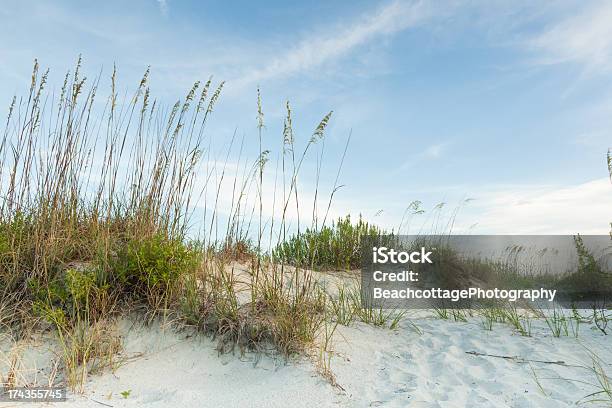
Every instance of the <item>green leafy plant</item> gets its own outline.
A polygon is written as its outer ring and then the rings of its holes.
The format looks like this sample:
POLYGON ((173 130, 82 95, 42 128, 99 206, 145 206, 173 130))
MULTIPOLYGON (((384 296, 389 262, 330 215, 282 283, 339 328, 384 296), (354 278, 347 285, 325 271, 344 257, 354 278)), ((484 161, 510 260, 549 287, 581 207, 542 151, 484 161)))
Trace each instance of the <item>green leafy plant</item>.
POLYGON ((361 215, 356 222, 352 221, 349 214, 345 217, 337 219, 331 226, 324 226, 318 229, 307 229, 283 242, 279 243, 273 251, 273 258, 297 266, 318 269, 352 270, 360 267, 362 258, 362 242, 367 237, 379 237, 392 241, 393 235, 385 232, 378 227, 363 220, 361 215))
POLYGON ((200 266, 202 260, 201 252, 178 239, 170 239, 160 234, 156 234, 149 238, 132 239, 121 249, 113 265, 113 269, 120 283, 130 292, 153 301, 157 297, 164 297, 174 288, 181 277, 189 274, 200 266))

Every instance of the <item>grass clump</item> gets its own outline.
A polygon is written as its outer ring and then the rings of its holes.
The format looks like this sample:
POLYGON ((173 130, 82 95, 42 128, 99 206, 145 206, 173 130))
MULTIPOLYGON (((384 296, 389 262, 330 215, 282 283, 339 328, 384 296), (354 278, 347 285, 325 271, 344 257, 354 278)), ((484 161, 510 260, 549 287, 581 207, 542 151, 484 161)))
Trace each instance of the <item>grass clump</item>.
POLYGON ((57 334, 66 377, 66 384, 73 389, 81 391, 88 374, 99 372, 105 368, 115 366, 115 357, 122 349, 119 336, 114 328, 114 322, 112 318, 115 301, 109 300, 109 286, 97 286, 95 271, 70 269, 65 272, 63 280, 57 280, 45 291, 38 287, 33 289, 37 292, 38 299, 33 304, 34 312, 52 326, 57 334))
POLYGON ((521 314, 515 305, 510 305, 505 309, 506 321, 522 336, 531 337, 532 333, 532 323, 529 315, 525 314, 521 314))
MULTIPOLYGON (((324 320, 325 298, 305 271, 264 264, 262 245, 265 228, 270 227, 269 236, 285 236, 287 225, 285 216, 291 200, 298 197, 297 177, 304 157, 323 136, 332 112, 321 120, 300 156, 296 153, 288 104, 282 155, 287 155, 287 166, 289 186, 283 186, 282 220, 268 223, 262 216, 263 174, 269 151, 262 148, 263 114, 259 98, 260 153, 254 164, 234 179, 225 237, 221 228, 218 198, 226 172, 215 167, 205 129, 223 88, 223 83, 195 82, 182 99, 167 108, 150 95, 148 68, 133 94, 120 98, 116 68, 110 78, 110 92, 102 106, 97 105, 102 77, 88 79, 82 75, 80 58, 73 72, 66 74, 59 94, 47 93, 48 74, 35 62, 28 94, 21 98, 13 98, 0 144, 0 311, 10 304, 11 314, 0 316, 1 325, 24 337, 33 330, 51 328, 57 337, 67 385, 79 391, 87 375, 114 364, 121 345, 114 327, 118 319, 135 311, 152 317, 162 314, 181 328, 191 327, 219 338, 220 352, 235 348, 262 350, 267 343, 287 357, 305 350, 315 340, 324 320), (206 208, 198 241, 193 240, 192 218, 197 206, 206 208), (259 223, 257 240, 250 240, 251 215, 258 213, 259 223), (250 263, 251 270, 238 274, 232 267, 232 260, 250 263), (214 205, 207 202, 207 187, 216 190, 214 205), (250 203, 249 191, 257 190, 258 203, 250 203)), ((348 249, 343 249, 341 259, 347 259, 348 249)), ((344 231, 342 237, 360 235, 344 231)), ((361 223, 360 230, 370 230, 361 223)), ((353 227, 343 222, 342 228, 353 227)))
POLYGON ((608 404, 612 405, 612 376, 606 369, 607 364, 598 356, 590 350, 587 350, 591 360, 590 366, 585 365, 584 368, 591 372, 594 375, 596 382, 592 383, 586 383, 594 387, 595 391, 585 396, 578 401, 577 404, 604 404, 604 406, 609 406, 608 404))
POLYGON ((190 274, 202 264, 202 250, 193 245, 187 245, 182 240, 175 238, 169 239, 161 234, 156 234, 149 238, 142 239, 134 238, 120 248, 116 258, 112 261, 112 266, 119 284, 130 295, 142 299, 146 299, 153 308, 160 307, 163 303, 167 303, 177 288, 179 280, 184 276, 190 274))
POLYGON ((351 288, 344 285, 338 287, 337 296, 330 296, 330 307, 331 313, 336 322, 344 326, 349 326, 354 321, 357 311, 360 306, 354 303, 355 298, 351 292, 351 288))

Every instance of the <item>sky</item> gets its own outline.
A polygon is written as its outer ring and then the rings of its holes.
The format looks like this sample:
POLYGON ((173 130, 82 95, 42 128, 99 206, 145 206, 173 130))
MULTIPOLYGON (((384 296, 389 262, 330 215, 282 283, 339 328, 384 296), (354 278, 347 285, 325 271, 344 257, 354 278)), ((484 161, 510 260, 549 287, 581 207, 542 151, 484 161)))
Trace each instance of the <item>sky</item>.
POLYGON ((26 93, 34 57, 50 71, 50 85, 59 90, 64 74, 82 54, 86 73, 108 80, 113 64, 117 64, 121 85, 132 90, 147 66, 151 66, 151 91, 169 105, 185 94, 195 80, 215 79, 227 81, 209 131, 214 134, 219 156, 234 132, 250 141, 248 154, 257 154, 257 87, 261 89, 265 121, 263 144, 272 151, 272 167, 278 154, 287 99, 292 103, 297 143, 305 144, 321 118, 329 111, 334 111, 323 146, 307 159, 301 181, 304 197, 313 196, 317 153, 324 152, 320 188, 329 196, 349 134, 350 141, 338 183, 344 186, 335 194, 330 215, 358 214, 387 228, 397 228, 411 201, 420 200, 426 212, 411 219, 409 232, 448 226, 450 217, 456 233, 543 234, 607 234, 612 220, 612 185, 608 177, 605 156, 612 140, 612 2, 572 1, 543 2, 523 1, 382 1, 224 2, 164 0, 107 1, 103 2, 0 0, 0 106, 8 106, 13 95, 26 93))

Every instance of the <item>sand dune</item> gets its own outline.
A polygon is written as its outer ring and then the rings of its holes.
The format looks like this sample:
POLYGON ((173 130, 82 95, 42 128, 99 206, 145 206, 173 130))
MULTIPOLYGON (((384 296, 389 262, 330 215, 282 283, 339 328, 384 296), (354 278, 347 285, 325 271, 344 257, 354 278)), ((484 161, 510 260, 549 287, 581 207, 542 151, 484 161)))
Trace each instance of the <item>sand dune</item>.
POLYGON ((307 358, 286 362, 282 358, 263 354, 234 354, 218 355, 214 341, 205 337, 180 334, 154 326, 148 328, 124 326, 125 336, 123 357, 128 360, 116 371, 90 377, 82 395, 70 395, 68 402, 54 404, 60 407, 235 407, 457 407, 568 407, 597 389, 585 383, 597 383, 596 378, 588 368, 591 363, 589 351, 604 357, 611 355, 612 343, 609 336, 584 325, 578 338, 570 337, 554 338, 543 321, 533 321, 532 337, 523 337, 505 325, 498 324, 490 331, 485 330, 476 316, 463 323, 438 319, 425 312, 411 318, 420 330, 420 334, 405 320, 397 330, 377 328, 359 323, 349 327, 340 327, 334 342, 335 356, 331 364, 340 388, 332 386, 317 373, 311 361, 307 358), (120 393, 124 391, 130 391, 126 399, 120 393))

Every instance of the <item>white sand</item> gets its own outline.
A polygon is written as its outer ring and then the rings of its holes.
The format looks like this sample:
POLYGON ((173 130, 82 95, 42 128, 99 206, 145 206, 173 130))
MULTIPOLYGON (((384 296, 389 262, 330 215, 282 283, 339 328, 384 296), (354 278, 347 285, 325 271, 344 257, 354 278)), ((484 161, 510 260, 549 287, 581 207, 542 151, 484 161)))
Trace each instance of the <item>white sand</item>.
MULTIPOLYGON (((492 331, 483 330, 477 318, 468 323, 430 319, 414 320, 424 333, 420 335, 405 326, 396 332, 363 326, 343 329, 342 333, 347 339, 347 343, 336 348, 346 355, 346 360, 339 360, 334 367, 338 381, 347 391, 352 406, 423 407, 553 407, 574 406, 576 401, 595 390, 587 385, 566 379, 574 379, 595 383, 595 376, 584 368, 534 362, 530 364, 500 358, 469 355, 467 351, 503 356, 516 356, 524 359, 548 361, 564 361, 569 365, 591 365, 591 360, 586 349, 590 349, 611 362, 612 338, 583 327, 583 332, 577 340, 571 337, 553 338, 545 324, 534 322, 533 337, 522 337, 503 325, 496 325, 492 331), (545 395, 538 388, 531 366, 544 389, 545 395)), ((612 373, 612 365, 608 365, 608 373, 612 373)))
POLYGON ((323 406, 342 399, 314 371, 310 364, 285 364, 283 360, 249 355, 241 358, 240 353, 219 355, 215 349, 216 343, 206 338, 190 338, 158 329, 146 329, 136 331, 126 339, 126 353, 131 354, 145 352, 144 356, 130 361, 114 373, 92 378, 87 387, 86 398, 75 398, 71 404, 61 404, 61 407, 102 406, 90 400, 99 401, 117 407, 149 406, 154 407, 264 407, 286 406, 287 401, 292 401, 292 406, 300 407, 323 406), (132 390, 127 400, 119 394, 126 390, 132 390))
MULTIPOLYGON (((398 330, 381 329, 361 324, 339 329, 335 344, 336 356, 332 362, 332 368, 343 391, 330 385, 316 373, 311 362, 305 359, 287 364, 271 357, 261 357, 257 363, 254 355, 218 355, 213 341, 203 338, 190 338, 157 328, 132 330, 126 337, 124 356, 144 355, 132 359, 114 372, 90 377, 83 396, 71 395, 68 402, 55 404, 59 408, 114 406, 119 407, 369 407, 568 407, 596 389, 582 382, 596 383, 596 379, 590 370, 576 366, 589 365, 591 361, 586 350, 591 350, 611 362, 612 338, 584 325, 578 339, 571 337, 554 338, 543 322, 533 322, 533 337, 521 337, 506 325, 496 324, 492 332, 484 330, 476 317, 467 323, 441 320, 429 316, 413 320, 423 332, 418 333, 405 321, 398 330), (529 364, 501 358, 469 355, 467 351, 503 356, 516 356, 528 360, 564 361, 568 366, 533 362, 529 364), (544 389, 544 395, 537 385, 532 368, 544 389), (121 391, 131 390, 128 399, 121 397, 121 391)), ((607 365, 608 373, 612 372, 612 365, 607 365)))
MULTIPOLYGON (((305 357, 288 363, 279 357, 239 353, 219 355, 215 349, 216 342, 204 336, 187 337, 187 333, 164 330, 157 325, 145 328, 123 322, 122 327, 124 349, 120 357, 126 361, 116 371, 90 376, 82 395, 70 394, 67 402, 54 404, 59 408, 100 407, 371 407, 569 407, 598 389, 588 384, 596 384, 597 380, 590 367, 592 363, 589 351, 601 357, 607 374, 612 376, 612 332, 607 337, 592 325, 581 324, 578 338, 568 337, 554 338, 543 320, 532 320, 532 337, 523 337, 506 324, 495 324, 492 331, 484 330, 479 317, 472 317, 466 322, 436 319, 429 311, 413 312, 409 317, 419 329, 418 333, 406 319, 397 330, 392 330, 356 323, 349 327, 339 326, 334 338, 331 368, 340 387, 334 387, 317 372, 311 359, 305 357), (120 393, 130 390, 129 396, 125 399, 120 393), (465 352, 474 352, 491 356, 472 355, 465 352), (564 361, 564 365, 546 363, 564 361)), ((18 347, 20 382, 34 382, 42 386, 54 376, 53 365, 60 359, 50 350, 51 342, 48 332, 42 339, 30 340, 18 347)), ((0 338, 0 374, 4 375, 15 348, 8 339, 0 338)), ((341 281, 346 284, 348 277, 338 274, 317 274, 317 280, 332 289, 341 281)), ((586 405, 611 407, 609 403, 586 405)), ((243 266, 235 272, 247 274, 243 266)), ((16 407, 28 407, 19 402, 16 407)))

